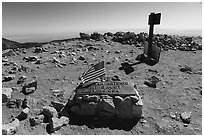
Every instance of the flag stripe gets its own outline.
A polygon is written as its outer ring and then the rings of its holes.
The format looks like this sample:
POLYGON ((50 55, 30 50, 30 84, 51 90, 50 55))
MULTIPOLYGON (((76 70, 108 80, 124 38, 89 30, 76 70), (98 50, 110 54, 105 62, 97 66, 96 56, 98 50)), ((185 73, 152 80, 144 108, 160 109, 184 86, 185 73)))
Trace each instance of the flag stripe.
POLYGON ((86 75, 85 76, 85 77, 89 77, 90 76, 101 71, 105 71, 105 68, 102 68, 102 69, 95 71, 93 71, 89 73, 86 75))
POLYGON ((84 79, 84 81, 93 77, 97 77, 95 78, 100 77, 100 75, 106 74, 105 73, 105 71, 101 71, 101 72, 96 73, 88 77, 82 78, 83 81, 84 79))
POLYGON ((84 83, 95 79, 104 75, 106 74, 104 73, 99 74, 101 75, 97 75, 93 77, 90 77, 89 79, 85 78, 87 79, 82 79, 83 84, 84 83))
POLYGON ((105 73, 105 70, 101 70, 97 72, 92 74, 93 75, 85 76, 87 77, 82 77, 82 79, 84 79, 89 78, 101 73, 105 73))
POLYGON ((88 70, 83 73, 81 77, 85 76, 89 71, 94 70, 93 65, 92 67, 88 69, 88 70))

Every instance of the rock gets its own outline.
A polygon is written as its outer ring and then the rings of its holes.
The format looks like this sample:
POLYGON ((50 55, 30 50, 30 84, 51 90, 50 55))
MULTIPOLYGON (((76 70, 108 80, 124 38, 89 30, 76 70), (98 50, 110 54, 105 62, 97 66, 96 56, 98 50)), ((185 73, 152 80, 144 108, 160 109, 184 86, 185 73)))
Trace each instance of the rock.
POLYGON ((17 82, 17 84, 20 84, 25 82, 27 78, 25 77, 27 76, 21 76, 17 82))
POLYGON ((22 102, 22 108, 28 108, 26 107, 30 108, 35 107, 36 103, 36 100, 35 99, 30 97, 26 97, 22 102))
POLYGON ((32 80, 32 81, 26 84, 22 87, 22 91, 21 92, 26 95, 33 93, 34 93, 37 88, 37 80, 32 80))
POLYGON ((16 101, 12 100, 9 100, 6 104, 7 107, 10 108, 16 108, 17 106, 16 101))
POLYGON ((16 99, 15 103, 16 101, 16 107, 18 108, 22 107, 22 102, 24 102, 20 99, 16 99))
POLYGON ((88 116, 92 116, 96 114, 97 110, 97 103, 93 102, 88 102, 90 103, 85 103, 81 104, 80 109, 81 113, 80 111, 80 115, 88 116))
POLYGON ((65 104, 61 102, 57 101, 51 101, 51 105, 57 110, 58 113, 65 105, 65 104))
POLYGON ((176 114, 172 112, 170 112, 170 116, 173 120, 174 119, 176 118, 176 114))
POLYGON ((58 117, 58 115, 57 110, 53 107, 48 106, 44 106, 43 109, 42 114, 49 119, 53 117, 58 117))
POLYGON ((78 55, 74 52, 71 52, 70 55, 74 56, 78 55))
POLYGON ((98 106, 99 116, 100 116, 104 118, 110 118, 115 116, 116 115, 116 111, 115 106, 113 102, 113 98, 107 95, 105 96, 106 95, 101 95, 102 97, 102 101, 99 102, 98 106))
POLYGON ((111 80, 114 81, 121 81, 121 78, 117 75, 115 75, 111 77, 111 80))
POLYGON ((14 66, 14 68, 13 66, 9 72, 7 73, 12 74, 13 74, 17 73, 18 69, 18 68, 14 66))
POLYGON ((89 34, 83 33, 79 33, 81 39, 83 39, 90 40, 91 36, 89 34))
POLYGON ((10 74, 10 75, 5 76, 1 79, 3 79, 3 82, 7 82, 12 80, 16 77, 15 76, 14 74, 10 74))
POLYGON ((98 41, 101 41, 103 39, 103 35, 97 32, 95 32, 91 34, 91 39, 98 41))
POLYGON ((14 91, 10 88, 4 88, 3 86, 2 91, 2 103, 4 103, 8 101, 10 98, 11 100, 11 93, 14 91))
POLYGON ((183 72, 192 73, 192 68, 191 68, 187 66, 180 68, 180 71, 183 72))
POLYGON ((20 125, 20 121, 16 118, 10 123, 5 125, 2 125, 2 134, 5 135, 12 135, 16 133, 20 125))
POLYGON ((139 97, 135 95, 136 96, 129 96, 131 100, 132 103, 137 103, 139 101, 139 97))
POLYGON ((138 102, 133 105, 132 106, 132 116, 135 118, 140 118, 142 115, 142 110, 143 104, 141 98, 138 102))
POLYGON ((48 52, 46 48, 44 47, 37 47, 34 49, 34 53, 35 53, 48 52))
POLYGON ((89 50, 87 51, 99 50, 101 49, 98 48, 93 46, 89 46, 87 49, 89 50))
POLYGON ((58 130, 64 125, 65 125, 69 123, 69 119, 66 117, 62 116, 60 119, 56 117, 51 118, 50 123, 50 131, 48 131, 52 133, 58 130))
POLYGON ((16 54, 14 53, 13 49, 7 49, 3 51, 2 52, 2 57, 8 56, 12 56, 16 54))
POLYGON ((58 89, 54 89, 56 90, 51 89, 52 92, 54 96, 59 97, 63 97, 64 95, 64 90, 58 89))
POLYGON ((119 96, 115 96, 113 101, 115 106, 117 107, 124 99, 123 98, 119 96))
POLYGON ((30 123, 31 126, 35 126, 41 124, 39 123, 43 123, 44 119, 44 115, 37 115, 39 116, 32 117, 29 119, 30 123))
POLYGON ((85 57, 81 55, 79 58, 79 60, 85 60, 85 57))
POLYGON ((120 53, 121 51, 120 50, 116 50, 115 53, 120 53))
POLYGON ((10 61, 6 58, 2 58, 2 62, 7 62, 10 61))
POLYGON ((23 60, 25 60, 27 62, 32 61, 30 62, 34 61, 37 61, 38 60, 38 56, 30 56, 28 57, 24 57, 23 60))
POLYGON ((27 118, 29 114, 29 108, 26 108, 22 110, 20 114, 17 115, 19 116, 15 117, 20 121, 27 119, 27 118))
POLYGON ((189 124, 191 121, 191 112, 183 112, 183 114, 182 112, 180 116, 181 118, 181 119, 184 123, 189 124))
POLYGON ((27 88, 23 87, 22 93, 26 95, 28 95, 35 92, 36 88, 35 90, 35 87, 31 87, 27 88))
POLYGON ((69 122, 69 118, 64 116, 62 116, 61 115, 60 120, 63 124, 63 125, 67 125, 69 122))
POLYGON ((119 104, 118 104, 116 108, 117 112, 117 117, 121 118, 125 118, 129 119, 133 118, 132 114, 132 110, 131 99, 128 97, 127 97, 119 104))
POLYGON ((98 102, 100 98, 100 97, 96 95, 91 95, 93 96, 89 96, 87 99, 87 101, 92 102, 98 102))
POLYGON ((152 76, 152 77, 147 80, 149 81, 145 81, 144 84, 150 87, 156 88, 156 84, 160 81, 156 76, 152 76))

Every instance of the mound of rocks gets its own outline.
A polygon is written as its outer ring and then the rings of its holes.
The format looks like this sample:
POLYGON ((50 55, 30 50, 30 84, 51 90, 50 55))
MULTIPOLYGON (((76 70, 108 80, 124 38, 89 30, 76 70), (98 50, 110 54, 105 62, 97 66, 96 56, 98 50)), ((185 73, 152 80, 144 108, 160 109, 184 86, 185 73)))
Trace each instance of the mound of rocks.
POLYGON ((81 39, 83 39, 90 40, 91 36, 89 34, 83 33, 79 33, 81 39))
POLYGON ((80 86, 76 88, 76 93, 74 97, 68 101, 66 109, 68 109, 65 111, 69 111, 73 114, 76 114, 82 116, 95 116, 109 119, 110 118, 115 118, 113 117, 128 119, 136 118, 140 118, 142 114, 142 108, 143 104, 141 98, 138 93, 138 92, 129 82, 117 81, 107 81, 105 82, 97 82, 92 84, 85 87, 80 87, 80 86))

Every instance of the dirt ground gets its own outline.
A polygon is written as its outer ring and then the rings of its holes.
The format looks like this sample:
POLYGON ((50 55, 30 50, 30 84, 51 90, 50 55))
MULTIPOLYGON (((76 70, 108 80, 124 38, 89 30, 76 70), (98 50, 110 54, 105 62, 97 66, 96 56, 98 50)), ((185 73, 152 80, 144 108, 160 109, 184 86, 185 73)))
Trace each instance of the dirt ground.
MULTIPOLYGON (((57 100, 66 103, 69 97, 79 82, 79 76, 86 70, 90 64, 94 64, 103 59, 106 63, 106 75, 109 76, 118 75, 123 80, 128 80, 133 82, 137 87, 137 89, 143 101, 143 113, 145 122, 137 121, 139 122, 119 120, 116 123, 106 122, 99 124, 97 120, 88 121, 85 119, 70 119, 70 123, 66 126, 64 126, 54 133, 54 135, 86 135, 84 134, 95 135, 115 135, 119 134, 126 135, 154 135, 158 134, 173 135, 202 135, 202 50, 194 51, 188 51, 170 50, 161 52, 160 60, 155 66, 150 66, 144 63, 138 64, 134 66, 134 72, 126 75, 124 71, 118 69, 121 67, 121 63, 127 61, 131 63, 138 62, 134 59, 140 54, 143 53, 143 48, 132 45, 121 44, 116 42, 90 41, 86 40, 74 40, 72 41, 67 41, 50 44, 47 48, 48 52, 34 53, 34 48, 27 49, 27 53, 19 53, 19 55, 12 56, 8 56, 9 61, 13 61, 28 68, 27 72, 23 71, 15 73, 15 79, 7 82, 2 82, 2 87, 16 87, 16 90, 12 94, 11 100, 19 99, 23 99, 28 96, 34 99, 31 110, 30 116, 35 116, 43 106, 50 105, 51 100, 57 100), (27 77, 27 81, 31 81, 35 75, 37 76, 38 86, 37 90, 33 93, 29 95, 25 95, 21 93, 22 85, 17 84, 17 80, 23 75, 27 77), (184 112, 192 112, 191 121, 189 125, 184 124, 180 118, 176 120, 171 117, 169 113, 175 113, 180 114, 184 112), (156 89, 144 85, 145 80, 146 80, 152 76, 155 76, 160 79, 156 89), (35 64, 35 62, 25 62, 22 58, 33 55, 38 56, 45 62, 42 64, 35 64), (65 93, 62 98, 54 96, 51 89, 64 89, 65 93), (184 67, 185 65, 192 68, 192 73, 188 73, 180 71, 180 68, 184 67), (52 62, 54 56, 55 57, 62 62, 67 64, 65 66, 52 62), (63 51, 65 56, 59 57, 59 54, 53 53, 56 51, 63 51), (85 50, 89 46, 97 47, 99 50, 85 50), (70 63, 74 57, 77 63, 74 64, 70 63), (83 55, 86 60, 79 60, 78 58, 83 55), (115 53, 116 50, 122 51, 119 53, 115 53), (71 52, 75 52, 76 54, 70 55, 71 52)), ((33 127, 30 126, 29 117, 25 120, 20 122, 20 125, 19 129, 15 135, 43 135, 48 134, 46 128, 47 122, 33 127)), ((4 104, 2 104, 2 124, 6 124, 10 122, 12 118, 16 116, 21 112, 22 108, 9 108, 4 104)), ((2 76, 7 75, 12 65, 6 66, 2 65, 2 76)))

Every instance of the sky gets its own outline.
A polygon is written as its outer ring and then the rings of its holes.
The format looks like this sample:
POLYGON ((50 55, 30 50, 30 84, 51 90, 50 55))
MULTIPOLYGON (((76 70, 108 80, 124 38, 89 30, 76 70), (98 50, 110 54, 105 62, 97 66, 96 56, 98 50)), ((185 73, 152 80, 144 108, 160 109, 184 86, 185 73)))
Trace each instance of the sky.
POLYGON ((2 2, 2 33, 3 37, 20 42, 39 42, 78 36, 79 32, 91 33, 94 32, 99 32, 103 33, 109 31, 113 32, 120 31, 131 31, 137 33, 142 32, 148 32, 148 15, 152 12, 161 13, 161 24, 155 26, 155 33, 162 33, 169 34, 173 33, 180 34, 201 34, 202 30, 202 4, 199 2, 133 2, 95 2, 79 2, 75 3, 71 2, 36 2, 38 3, 30 2, 2 2))

